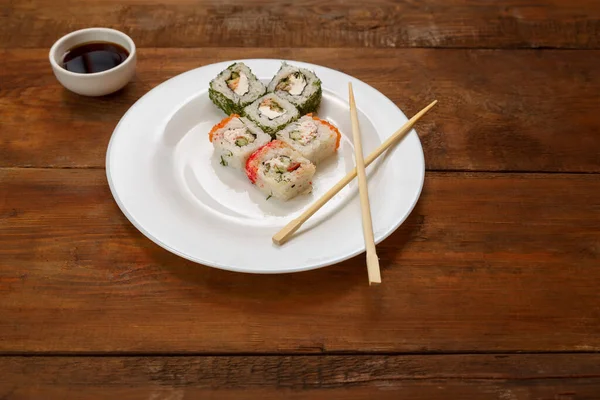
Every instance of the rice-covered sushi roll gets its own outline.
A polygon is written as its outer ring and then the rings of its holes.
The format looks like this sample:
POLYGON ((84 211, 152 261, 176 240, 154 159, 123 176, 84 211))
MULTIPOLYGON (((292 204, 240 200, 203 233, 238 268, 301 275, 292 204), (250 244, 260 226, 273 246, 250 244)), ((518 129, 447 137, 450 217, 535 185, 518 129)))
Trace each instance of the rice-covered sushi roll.
POLYGON ((251 182, 255 184, 269 199, 271 196, 284 201, 288 200, 298 195, 312 192, 312 179, 316 169, 312 163, 282 141, 274 140, 261 148, 251 155, 246 164, 246 173, 251 182))
POLYGON ((251 154, 258 149, 271 141, 271 137, 264 132, 251 121, 236 114, 232 114, 213 127, 209 134, 209 139, 213 145, 217 156, 220 160, 220 164, 224 166, 228 166, 240 169, 244 169, 247 161, 251 154))
POLYGON ((272 93, 268 93, 258 99, 244 109, 244 115, 249 119, 253 121, 262 129, 274 137, 275 133, 283 128, 291 122, 295 121, 300 116, 298 111, 294 105, 288 101, 272 93))
POLYGON ((270 82, 267 88, 268 92, 273 92, 294 104, 298 109, 302 115, 317 110, 321 101, 322 96, 321 81, 313 72, 307 69, 295 67, 284 62, 280 69, 270 82))
POLYGON ((292 123, 277 133, 276 138, 288 144, 303 156, 315 164, 334 154, 339 146, 341 135, 338 129, 332 124, 309 113, 298 120, 292 123))
POLYGON ((252 72, 244 63, 234 63, 222 72, 210 82, 209 89, 209 96, 215 105, 224 111, 227 115, 234 114, 242 114, 244 107, 250 104, 266 92, 266 87, 252 72))

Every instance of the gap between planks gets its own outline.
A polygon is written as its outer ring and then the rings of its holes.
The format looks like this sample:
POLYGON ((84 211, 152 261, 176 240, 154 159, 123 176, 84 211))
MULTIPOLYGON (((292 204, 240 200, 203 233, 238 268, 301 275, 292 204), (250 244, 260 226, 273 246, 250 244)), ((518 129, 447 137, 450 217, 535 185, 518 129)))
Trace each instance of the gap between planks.
POLYGON ((506 357, 520 355, 586 355, 600 354, 600 349, 596 350, 566 350, 522 351, 452 351, 448 352, 440 351, 410 352, 351 352, 339 351, 309 352, 234 352, 230 353, 224 352, 133 352, 126 351, 86 352, 28 352, 24 351, 10 352, 0 352, 0 358, 19 357, 54 357, 58 358, 63 357, 157 357, 276 357, 321 357, 328 356, 351 357, 394 356, 402 357, 417 356, 491 356, 506 357))
MULTIPOLYGON (((321 46, 317 47, 298 46, 288 47, 268 47, 262 48, 269 51, 276 50, 315 49, 324 49, 337 50, 342 49, 353 50, 377 49, 382 50, 402 50, 406 51, 411 50, 488 50, 511 51, 527 51, 538 50, 542 51, 546 50, 553 51, 599 51, 600 47, 565 47, 541 46, 519 47, 502 47, 480 46, 473 47, 465 46, 425 46, 395 47, 363 47, 359 46, 343 47, 338 46, 330 47, 325 47, 321 46)), ((243 47, 237 46, 229 46, 220 44, 213 46, 150 46, 136 46, 137 50, 177 50, 210 49, 221 48, 228 49, 257 49, 257 46, 247 46, 243 47)), ((0 46, 0 52, 11 51, 48 51, 51 47, 8 47, 0 46)))
MULTIPOLYGON (((501 174, 524 175, 600 175, 600 171, 546 171, 524 170, 478 170, 456 169, 426 169, 426 173, 447 174, 456 174, 460 173, 473 174, 501 174)), ((43 171, 52 170, 106 170, 105 166, 59 166, 55 167, 51 166, 44 167, 34 166, 0 166, 0 171, 4 170, 11 171, 25 170, 29 171, 34 170, 39 170, 43 171)))

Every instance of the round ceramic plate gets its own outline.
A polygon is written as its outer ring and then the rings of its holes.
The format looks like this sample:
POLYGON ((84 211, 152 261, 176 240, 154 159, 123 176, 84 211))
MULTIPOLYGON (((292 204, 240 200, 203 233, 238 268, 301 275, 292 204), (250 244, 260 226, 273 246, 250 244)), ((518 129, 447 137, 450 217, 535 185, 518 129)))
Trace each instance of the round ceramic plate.
MULTIPOLYGON (((291 64, 313 70, 322 81, 323 97, 318 115, 336 125, 343 135, 337 154, 318 166, 313 182, 313 192, 285 202, 268 199, 252 185, 241 171, 221 166, 208 139, 209 129, 226 116, 208 98, 209 81, 235 61, 228 61, 197 68, 170 79, 152 90, 135 103, 123 117, 114 131, 107 151, 106 168, 109 185, 116 202, 133 225, 149 238, 172 253, 204 265, 235 271, 255 273, 283 273, 307 270, 334 264, 365 251, 356 180, 343 189, 308 221, 289 242, 279 248, 271 242, 272 235, 317 199, 354 167, 352 137, 348 107, 348 82, 353 82, 365 157, 408 120, 402 111, 380 92, 359 80, 335 70, 301 62, 287 61, 291 64)), ((418 200, 424 179, 424 160, 422 148, 416 132, 412 131, 402 142, 387 152, 368 168, 369 195, 376 243, 382 241, 404 221, 418 200)), ((266 84, 281 66, 281 60, 252 59, 243 61, 266 84)))

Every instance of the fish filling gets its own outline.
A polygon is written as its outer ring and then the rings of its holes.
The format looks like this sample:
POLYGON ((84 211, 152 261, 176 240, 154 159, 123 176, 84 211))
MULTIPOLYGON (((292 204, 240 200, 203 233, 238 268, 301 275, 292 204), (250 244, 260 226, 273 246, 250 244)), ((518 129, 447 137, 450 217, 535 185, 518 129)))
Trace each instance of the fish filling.
POLYGON ((300 163, 292 160, 289 156, 281 155, 282 156, 275 157, 264 162, 263 161, 264 171, 265 175, 268 175, 274 178, 276 182, 286 181, 290 181, 290 177, 292 172, 299 168, 301 165, 300 163))
POLYGON ((310 144, 317 137, 318 127, 315 121, 310 120, 308 121, 304 121, 296 124, 296 129, 292 130, 289 135, 291 139, 299 143, 304 146, 310 144))
POLYGON ((270 121, 288 112, 280 106, 277 102, 270 98, 266 98, 261 102, 259 106, 259 110, 260 114, 266 116, 270 121))
POLYGON ((236 94, 240 96, 245 95, 249 90, 249 83, 248 78, 244 72, 239 72, 233 71, 230 78, 227 82, 228 87, 236 94))
POLYGON ((276 87, 276 89, 288 92, 291 95, 296 96, 301 95, 305 88, 307 84, 305 76, 300 72, 294 72, 289 75, 281 80, 276 87))
POLYGON ((230 143, 234 144, 239 147, 242 147, 254 142, 257 136, 250 132, 245 128, 235 128, 233 129, 229 129, 223 133, 223 138, 230 143))

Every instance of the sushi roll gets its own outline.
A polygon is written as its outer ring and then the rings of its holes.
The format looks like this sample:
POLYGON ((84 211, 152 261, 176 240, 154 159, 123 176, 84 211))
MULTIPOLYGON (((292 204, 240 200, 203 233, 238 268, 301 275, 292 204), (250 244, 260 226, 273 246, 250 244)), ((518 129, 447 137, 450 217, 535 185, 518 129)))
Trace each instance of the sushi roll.
POLYGON ((268 198, 273 197, 285 201, 301 194, 312 192, 312 179, 316 169, 312 163, 282 141, 274 140, 261 148, 251 155, 246 164, 246 173, 251 182, 255 184, 268 198))
POLYGON ((298 111, 294 105, 288 101, 272 93, 268 93, 258 99, 244 109, 244 115, 249 119, 253 121, 262 129, 274 137, 276 132, 282 129, 291 122, 295 121, 300 116, 298 111))
POLYGON ((261 147, 270 142, 271 137, 260 129, 251 121, 236 114, 232 114, 213 127, 209 134, 209 139, 212 143, 221 165, 242 169, 245 167, 247 161, 251 154, 261 147))
POLYGON ((341 135, 338 129, 333 125, 311 114, 307 114, 296 121, 292 123, 276 134, 276 138, 288 144, 303 156, 315 164, 334 154, 339 146, 341 135))
POLYGON ((244 63, 234 63, 222 72, 210 82, 209 89, 209 97, 215 105, 224 111, 227 115, 234 114, 242 114, 244 107, 250 104, 263 95, 266 91, 266 87, 252 72, 244 63))
POLYGON ((270 82, 267 88, 268 92, 272 92, 289 101, 297 107, 301 115, 311 112, 315 112, 318 108, 322 97, 321 81, 313 72, 307 69, 295 67, 284 62, 280 69, 270 82))

